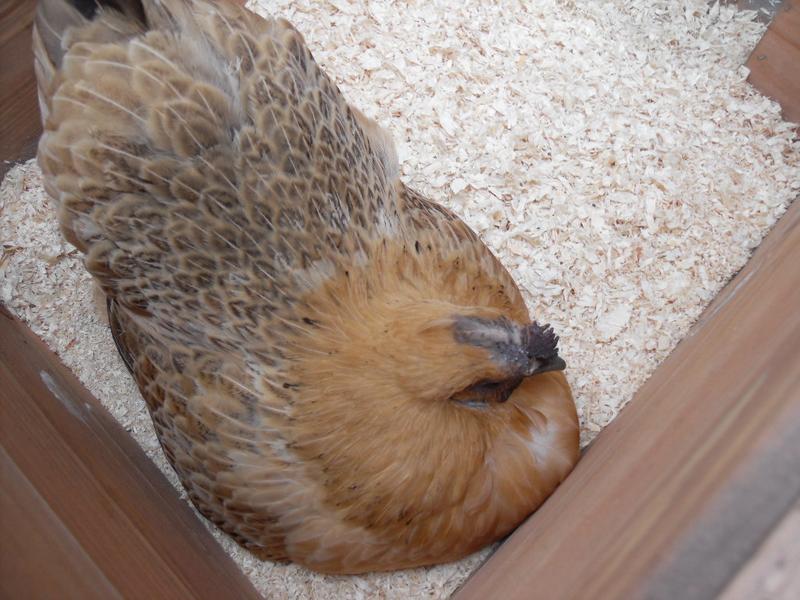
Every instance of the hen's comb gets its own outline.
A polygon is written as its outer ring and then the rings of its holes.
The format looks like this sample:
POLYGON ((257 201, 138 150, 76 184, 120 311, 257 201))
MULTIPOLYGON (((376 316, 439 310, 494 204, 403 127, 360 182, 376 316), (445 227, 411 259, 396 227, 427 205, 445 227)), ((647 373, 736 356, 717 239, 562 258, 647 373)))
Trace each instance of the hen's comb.
POLYGON ((532 358, 543 359, 548 359, 557 355, 559 338, 555 333, 549 324, 541 325, 534 321, 524 329, 523 336, 523 342, 527 350, 528 356, 532 358))

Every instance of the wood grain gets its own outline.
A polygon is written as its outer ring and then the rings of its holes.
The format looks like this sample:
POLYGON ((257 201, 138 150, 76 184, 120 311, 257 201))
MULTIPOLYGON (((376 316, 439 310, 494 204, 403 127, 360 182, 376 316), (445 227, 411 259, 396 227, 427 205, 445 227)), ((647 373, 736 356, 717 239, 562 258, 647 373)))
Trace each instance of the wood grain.
POLYGON ((0 180, 15 161, 30 159, 35 155, 41 128, 31 46, 31 34, 35 4, 35 0, 6 0, 0 3, 0 106, 2 117, 0 121, 0 180))
POLYGON ((0 472, 2 476, 4 492, 0 498, 0 517, 2 524, 4 550, 0 562, 0 596, 8 599, 23 597, 27 594, 43 598, 121 598, 119 593, 49 506, 48 502, 38 492, 5 451, 0 446, 0 472), (36 587, 26 582, 36 582, 36 587), (79 578, 74 573, 82 573, 79 578))
POLYGON ((543 507, 515 532, 455 596, 460 600, 494 597, 513 598, 711 598, 718 594, 800 495, 800 313, 800 203, 794 203, 740 274, 722 291, 690 333, 635 396, 634 400, 599 436, 574 471, 543 507))
POLYGON ((3 491, 0 512, 0 596, 7 598, 228 598, 259 598, 258 594, 196 516, 130 436, 119 425, 58 360, 26 327, 0 307, 0 487, 3 491))
POLYGON ((751 71, 747 80, 764 94, 779 102, 782 108, 784 118, 789 121, 800 124, 800 0, 784 0, 765 34, 750 56, 746 64, 751 71))

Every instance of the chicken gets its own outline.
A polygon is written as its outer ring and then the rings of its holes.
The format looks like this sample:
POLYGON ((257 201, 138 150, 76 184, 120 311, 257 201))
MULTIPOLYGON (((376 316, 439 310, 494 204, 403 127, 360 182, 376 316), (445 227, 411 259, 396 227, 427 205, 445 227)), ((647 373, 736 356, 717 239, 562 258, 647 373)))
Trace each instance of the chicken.
POLYGON ((36 18, 34 49, 44 130, 38 151, 48 193, 57 201, 62 232, 83 253, 85 265, 107 297, 109 321, 117 347, 145 399, 163 449, 197 510, 261 559, 296 562, 323 573, 353 573, 404 568, 455 560, 505 536, 544 501, 571 470, 579 456, 577 415, 552 328, 534 323, 511 276, 474 233, 452 213, 402 184, 391 136, 349 104, 312 57, 301 35, 284 19, 265 20, 233 4, 193 0, 41 0, 36 18))

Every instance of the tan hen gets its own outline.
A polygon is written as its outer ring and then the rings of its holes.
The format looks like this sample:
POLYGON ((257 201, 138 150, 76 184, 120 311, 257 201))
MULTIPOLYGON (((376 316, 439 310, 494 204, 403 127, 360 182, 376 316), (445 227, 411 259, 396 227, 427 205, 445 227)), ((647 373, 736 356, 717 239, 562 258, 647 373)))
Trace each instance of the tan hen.
POLYGON ((192 0, 102 0, 43 0, 39 5, 34 40, 44 131, 38 152, 48 191, 58 202, 64 235, 85 254, 85 264, 106 293, 113 336, 147 403, 162 447, 199 511, 263 559, 294 560, 320 572, 351 573, 408 567, 457 559, 507 534, 554 490, 578 460, 578 420, 552 330, 533 324, 513 279, 474 233, 453 214, 409 189, 399 180, 397 159, 389 136, 352 106, 315 63, 300 34, 285 20, 265 20, 231 4, 192 0))

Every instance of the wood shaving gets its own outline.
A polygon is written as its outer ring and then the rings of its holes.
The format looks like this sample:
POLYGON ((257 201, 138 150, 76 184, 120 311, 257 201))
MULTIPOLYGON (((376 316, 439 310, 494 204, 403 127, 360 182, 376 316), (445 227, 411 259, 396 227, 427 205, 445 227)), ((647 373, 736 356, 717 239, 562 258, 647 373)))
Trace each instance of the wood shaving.
MULTIPOLYGON (((357 3, 344 0, 250 0, 252 10, 287 17, 304 35, 313 53, 351 101, 392 132, 397 143, 403 180, 460 214, 510 269, 538 320, 550 322, 559 334, 581 418, 584 445, 609 423, 689 329, 711 299, 738 270, 800 189, 800 149, 789 124, 780 120, 779 107, 746 84, 747 69, 740 66, 765 30, 752 13, 697 0, 503 3, 465 2, 357 3)), ((10 170, 0 193, 0 300, 33 328, 128 430, 177 488, 177 479, 161 453, 144 404, 116 352, 109 333, 92 300, 92 287, 77 252, 59 236, 53 207, 42 190, 39 169, 31 162, 10 170)), ((406 598, 447 596, 488 556, 489 548, 457 564, 356 577, 324 577, 298 567, 259 562, 214 529, 216 537, 266 597, 406 598)))

